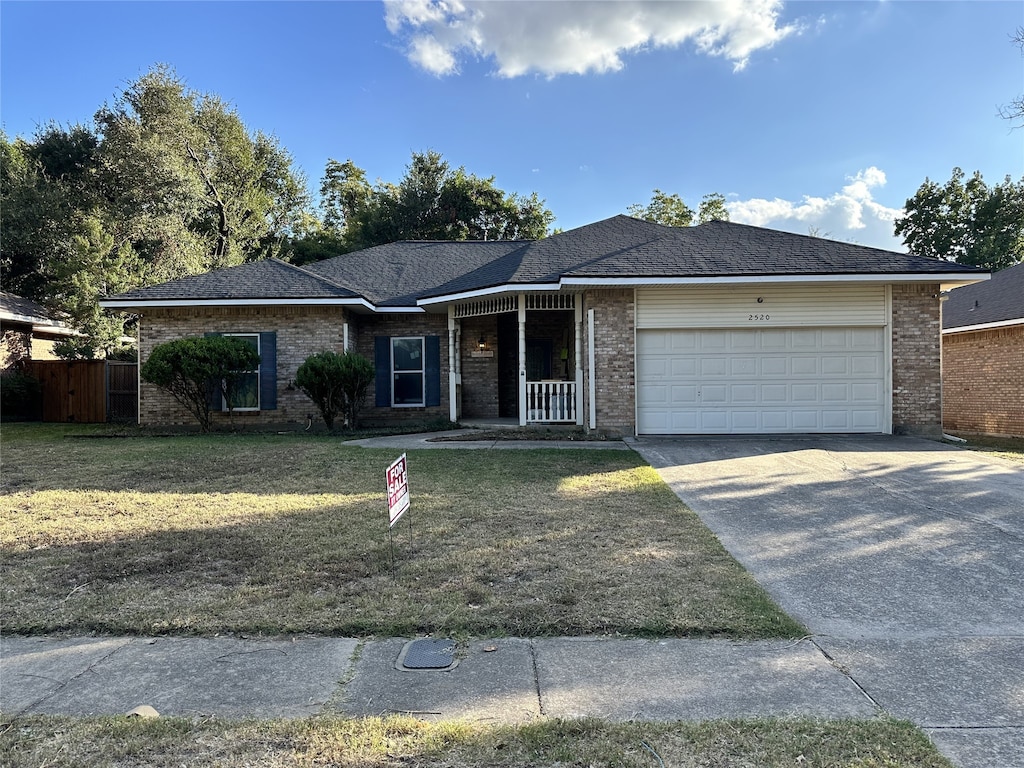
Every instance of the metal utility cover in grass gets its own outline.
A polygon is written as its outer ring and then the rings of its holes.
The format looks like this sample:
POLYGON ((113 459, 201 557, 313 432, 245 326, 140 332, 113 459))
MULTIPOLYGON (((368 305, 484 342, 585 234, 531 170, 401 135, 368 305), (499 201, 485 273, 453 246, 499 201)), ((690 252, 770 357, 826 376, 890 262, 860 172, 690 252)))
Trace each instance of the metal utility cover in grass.
POLYGON ((436 639, 427 638, 411 641, 405 644, 398 658, 396 666, 399 670, 412 671, 440 671, 450 669, 456 666, 457 662, 454 658, 456 643, 451 639, 436 639))

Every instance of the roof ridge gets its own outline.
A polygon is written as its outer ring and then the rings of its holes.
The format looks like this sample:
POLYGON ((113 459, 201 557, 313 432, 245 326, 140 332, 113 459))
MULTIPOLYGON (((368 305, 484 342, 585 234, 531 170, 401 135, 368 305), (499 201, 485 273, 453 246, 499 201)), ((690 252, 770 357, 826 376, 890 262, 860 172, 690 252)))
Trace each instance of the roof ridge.
POLYGON ((275 257, 270 257, 271 260, 323 283, 334 288, 341 290, 347 293, 356 295, 366 300, 366 296, 355 290, 323 276, 306 269, 299 265, 292 264, 275 257))

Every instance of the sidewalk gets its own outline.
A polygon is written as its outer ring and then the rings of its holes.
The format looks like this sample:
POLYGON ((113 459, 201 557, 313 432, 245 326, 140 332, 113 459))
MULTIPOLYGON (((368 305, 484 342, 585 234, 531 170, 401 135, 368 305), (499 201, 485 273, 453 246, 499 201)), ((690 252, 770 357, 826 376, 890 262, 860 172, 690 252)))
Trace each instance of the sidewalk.
POLYGON ((873 717, 878 711, 854 682, 834 666, 811 640, 740 642, 721 640, 665 640, 553 638, 480 640, 456 648, 457 666, 441 671, 406 671, 395 668, 406 640, 398 638, 361 642, 353 639, 302 637, 283 639, 188 638, 90 638, 4 637, 0 639, 0 708, 5 716, 33 713, 80 715, 125 714, 139 705, 150 705, 163 716, 214 715, 229 718, 296 718, 328 713, 363 717, 403 712, 434 720, 455 718, 488 723, 521 723, 545 717, 599 717, 614 720, 693 720, 768 716, 873 717))
POLYGON ((481 434, 479 429, 460 429, 437 432, 400 435, 347 441, 344 445, 371 448, 387 448, 395 450, 436 449, 578 449, 630 450, 629 446, 621 440, 571 440, 567 439, 523 440, 516 439, 498 440, 437 440, 441 437, 449 438, 464 435, 481 434))

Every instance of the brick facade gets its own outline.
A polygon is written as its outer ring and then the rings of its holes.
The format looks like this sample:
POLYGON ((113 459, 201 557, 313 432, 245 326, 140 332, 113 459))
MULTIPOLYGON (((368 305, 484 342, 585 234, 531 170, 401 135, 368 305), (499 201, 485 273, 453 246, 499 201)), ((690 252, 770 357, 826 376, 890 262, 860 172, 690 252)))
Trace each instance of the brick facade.
POLYGON ((588 344, 587 319, 589 310, 594 310, 595 384, 596 428, 603 433, 631 435, 635 433, 635 311, 635 295, 633 289, 587 291, 583 296, 584 348, 583 353, 584 377, 584 423, 589 424, 588 344))
POLYGON ((450 419, 449 404, 448 315, 434 314, 393 313, 377 315, 352 315, 350 321, 350 333, 354 332, 354 337, 349 336, 352 348, 372 362, 375 357, 375 337, 380 336, 438 336, 440 353, 440 405, 432 407, 376 407, 374 399, 374 392, 372 388, 360 413, 360 426, 377 426, 389 424, 446 420, 450 419))
POLYGON ((936 284, 908 284, 892 286, 892 413, 894 434, 909 434, 935 438, 942 437, 942 423, 941 340, 941 311, 938 296, 940 287, 936 284))
POLYGON ((1024 437, 1024 325, 1003 328, 947 334, 942 336, 943 424, 946 431, 1024 437))
MULTIPOLYGON (((239 427, 261 424, 306 423, 307 418, 320 419, 315 406, 303 393, 292 385, 298 367, 309 355, 326 350, 341 352, 343 348, 344 309, 323 307, 258 307, 149 309, 140 322, 140 361, 144 363, 155 346, 178 338, 201 336, 208 332, 223 333, 253 333, 271 331, 277 332, 277 409, 257 412, 233 412, 230 423, 239 427)), ((168 393, 142 381, 140 393, 140 423, 147 425, 195 425, 195 419, 168 393)), ((214 425, 228 425, 228 413, 214 413, 214 425)))
POLYGON ((501 362, 507 360, 507 349, 498 346, 498 315, 490 315, 461 320, 460 353, 462 378, 461 391, 461 415, 466 418, 495 418, 499 416, 499 380, 505 380, 508 375, 502 376, 499 370, 501 362), (486 348, 481 355, 478 342, 483 336, 486 348))

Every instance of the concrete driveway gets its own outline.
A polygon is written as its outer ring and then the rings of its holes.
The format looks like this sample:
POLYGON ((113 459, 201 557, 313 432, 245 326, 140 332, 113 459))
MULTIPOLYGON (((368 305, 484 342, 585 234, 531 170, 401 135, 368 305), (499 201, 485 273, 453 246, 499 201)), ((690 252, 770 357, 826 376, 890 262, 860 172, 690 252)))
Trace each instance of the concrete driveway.
POLYGON ((920 724, 952 760, 963 766, 1024 766, 1024 466, 923 439, 872 437, 718 438, 638 439, 633 446, 720 538, 732 553, 790 614, 808 626, 817 645, 882 709, 920 724))

